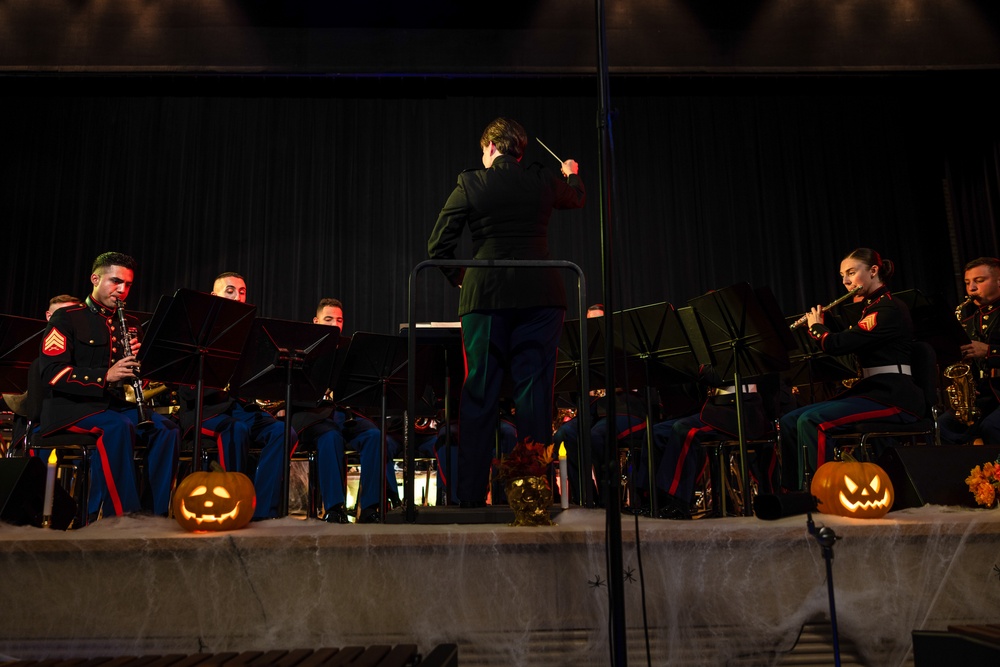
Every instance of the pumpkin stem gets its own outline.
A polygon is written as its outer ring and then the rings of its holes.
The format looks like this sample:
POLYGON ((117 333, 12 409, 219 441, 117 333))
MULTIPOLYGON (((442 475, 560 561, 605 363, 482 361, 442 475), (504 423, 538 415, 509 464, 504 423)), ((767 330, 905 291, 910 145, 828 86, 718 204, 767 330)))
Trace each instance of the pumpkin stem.
POLYGON ((210 463, 210 471, 215 473, 226 472, 217 461, 213 460, 210 463))
POLYGON ((857 459, 849 452, 845 451, 841 451, 841 460, 845 462, 857 462, 857 459))

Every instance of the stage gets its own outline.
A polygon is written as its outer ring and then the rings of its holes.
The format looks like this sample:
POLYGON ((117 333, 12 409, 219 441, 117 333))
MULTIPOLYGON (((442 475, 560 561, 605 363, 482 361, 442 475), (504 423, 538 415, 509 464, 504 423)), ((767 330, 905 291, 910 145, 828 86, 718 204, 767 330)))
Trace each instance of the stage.
MULTIPOLYGON (((458 643, 461 665, 609 665, 604 511, 574 508, 559 514, 552 528, 512 528, 502 524, 452 525, 425 523, 374 525, 332 525, 293 517, 257 523, 235 533, 186 534, 170 519, 147 517, 108 518, 82 530, 59 532, 0 524, 0 571, 3 577, 4 622, 0 626, 0 657, 17 658, 210 652, 358 645, 414 643, 426 651, 441 643, 458 643)), ((831 664, 830 654, 804 643, 829 640, 828 603, 823 556, 802 515, 768 522, 753 518, 702 519, 684 522, 639 518, 637 535, 634 517, 624 516, 624 579, 630 664, 645 664, 643 589, 653 665, 831 664)), ((815 515, 817 524, 831 526, 838 535, 833 566, 838 620, 845 664, 908 665, 913 629, 945 629, 949 624, 996 622, 1000 617, 1000 511, 929 506, 891 513, 886 519, 865 521, 815 515)), ((423 511, 462 512, 450 507, 423 511)))

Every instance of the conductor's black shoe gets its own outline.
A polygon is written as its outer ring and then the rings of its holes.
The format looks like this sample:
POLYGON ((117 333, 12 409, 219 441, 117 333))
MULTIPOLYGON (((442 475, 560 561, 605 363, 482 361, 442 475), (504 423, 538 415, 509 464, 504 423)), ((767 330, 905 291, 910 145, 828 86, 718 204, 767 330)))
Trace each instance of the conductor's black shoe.
POLYGON ((327 510, 323 517, 323 521, 330 523, 334 523, 345 524, 349 523, 349 518, 342 503, 327 510))
POLYGON ((464 500, 460 502, 460 509, 467 509, 486 508, 486 501, 464 501, 464 500))
POLYGON ((378 506, 374 506, 363 509, 356 523, 367 524, 374 524, 382 522, 381 513, 378 506))

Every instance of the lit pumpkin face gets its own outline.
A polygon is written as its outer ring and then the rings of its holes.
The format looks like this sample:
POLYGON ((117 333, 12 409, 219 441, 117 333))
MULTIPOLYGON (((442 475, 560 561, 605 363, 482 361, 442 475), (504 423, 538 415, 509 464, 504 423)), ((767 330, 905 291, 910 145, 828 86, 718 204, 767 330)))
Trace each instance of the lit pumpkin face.
POLYGON ((894 490, 892 484, 884 470, 875 464, 855 461, 835 461, 823 464, 816 472, 811 484, 811 494, 817 498, 819 512, 827 514, 864 518, 881 518, 891 509, 894 498, 894 490))
POLYGON ((252 482, 245 474, 227 472, 197 472, 189 475, 176 487, 173 500, 173 516, 184 529, 191 531, 222 531, 242 528, 250 522, 255 508, 255 494, 252 482))

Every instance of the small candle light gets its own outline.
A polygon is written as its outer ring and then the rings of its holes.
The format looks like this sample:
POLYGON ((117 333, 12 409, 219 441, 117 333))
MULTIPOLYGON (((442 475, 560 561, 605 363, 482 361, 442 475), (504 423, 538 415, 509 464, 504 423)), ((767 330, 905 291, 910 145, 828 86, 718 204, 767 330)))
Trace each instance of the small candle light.
POLYGON ((48 457, 46 482, 43 506, 43 516, 42 527, 49 527, 51 523, 51 516, 53 503, 54 489, 58 459, 54 448, 48 457))
POLYGON ((568 467, 567 454, 564 443, 561 443, 559 449, 559 475, 560 489, 561 509, 569 509, 568 467))

